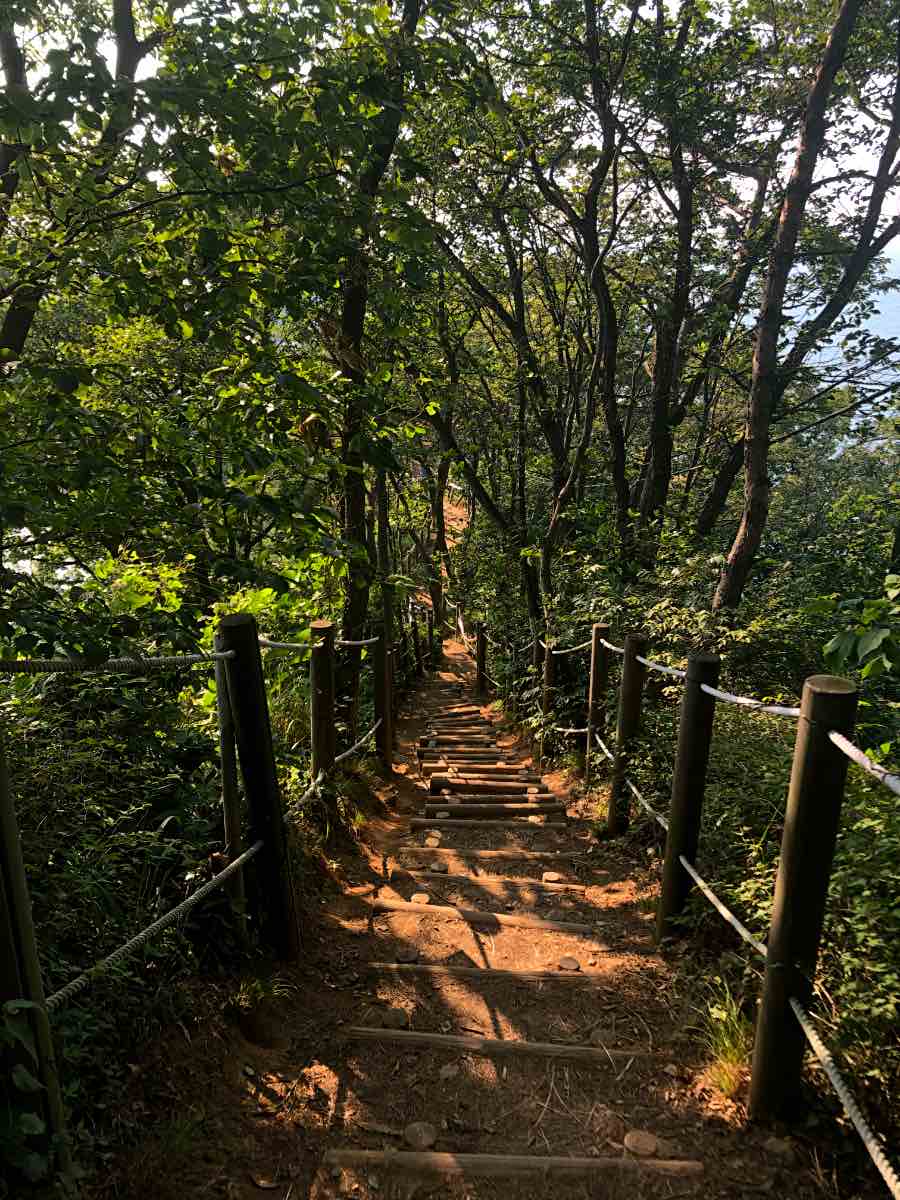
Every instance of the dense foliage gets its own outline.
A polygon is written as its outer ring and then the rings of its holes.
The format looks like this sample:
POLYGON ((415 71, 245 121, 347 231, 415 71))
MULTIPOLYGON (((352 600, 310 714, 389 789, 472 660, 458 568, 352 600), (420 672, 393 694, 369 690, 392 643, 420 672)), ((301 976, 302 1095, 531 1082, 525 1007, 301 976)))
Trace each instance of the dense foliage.
MULTIPOLYGON (((0 647, 4 657, 166 652, 209 647, 219 614, 244 607, 272 637, 305 638, 311 618, 333 618, 351 640, 387 617, 399 642, 406 596, 426 592, 440 615, 446 589, 518 654, 496 653, 489 670, 524 721, 539 725, 538 686, 527 665, 532 640, 581 641, 592 619, 643 629, 671 662, 700 647, 723 654, 725 684, 764 696, 795 696, 805 676, 826 667, 860 678, 859 742, 876 760, 897 761, 900 663, 897 372, 900 343, 872 320, 894 300, 900 178, 900 21, 894 4, 634 0, 336 2, 332 0, 6 0, 0 13, 0 647)), ((2 686, 2 721, 47 983, 53 988, 181 897, 212 868, 221 843, 213 692, 203 672, 140 679, 16 677, 2 686)), ((887 1130, 900 1120, 896 871, 900 826, 891 797, 852 774, 821 977, 822 1020, 887 1130)), ((721 712, 703 849, 725 894, 760 930, 766 925, 791 739, 775 719, 721 712)), ((154 945, 113 986, 124 1023, 172 1017, 171 983, 211 961, 228 916, 224 899, 154 945)), ((83 1137, 112 1136, 103 1108, 124 1054, 101 992, 59 1022, 68 1101, 83 1137)), ((282 781, 289 800, 302 794, 309 762, 304 667, 272 656, 266 663, 282 781)), ((663 687, 649 712, 641 782, 663 804, 671 763, 674 692, 663 687)), ((340 659, 341 739, 367 725, 371 702, 362 654, 340 659)), ((301 815, 300 838, 311 855, 348 811, 331 799, 301 815)), ((578 719, 583 705, 583 669, 573 662, 556 687, 556 718, 578 719)), ((0 1131, 4 1153, 26 1157, 37 1133, 30 1122, 0 1131)), ((18 1010, 9 1012, 1 1044, 28 1057, 18 1010)))

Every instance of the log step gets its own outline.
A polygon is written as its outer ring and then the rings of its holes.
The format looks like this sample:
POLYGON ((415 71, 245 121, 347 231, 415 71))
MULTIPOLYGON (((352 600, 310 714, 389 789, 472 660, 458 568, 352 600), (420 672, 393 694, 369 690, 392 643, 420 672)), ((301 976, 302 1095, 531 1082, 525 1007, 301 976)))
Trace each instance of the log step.
POLYGON ((548 892, 576 892, 583 893, 587 890, 586 885, 560 882, 556 883, 502 876, 466 875, 424 871, 409 871, 403 868, 397 867, 392 870, 390 878, 393 882, 394 877, 437 882, 464 883, 472 884, 487 890, 502 890, 508 887, 533 888, 548 892))
POLYGON ((510 781, 496 781, 488 780, 480 781, 475 777, 464 775, 435 774, 430 777, 429 788, 431 794, 440 794, 445 791, 478 793, 479 792, 489 793, 500 786, 508 792, 533 793, 550 790, 533 783, 510 781))
MULTIPOLYGON (((476 979, 505 981, 511 983, 565 983, 578 982, 592 986, 604 986, 612 989, 616 987, 615 977, 606 972, 589 971, 533 970, 469 967, 439 964, 417 963, 412 964, 371 962, 366 965, 366 969, 374 973, 398 975, 424 976, 435 979, 446 978, 476 979)), ((653 951, 628 949, 627 956, 636 955, 649 958, 653 951)), ((606 949, 597 950, 593 947, 592 954, 601 953, 615 957, 621 952, 606 949)), ((617 965, 617 973, 622 969, 617 965)))
POLYGON ((363 1150, 355 1148, 343 1149, 336 1148, 325 1151, 324 1164, 338 1168, 383 1169, 387 1175, 393 1171, 429 1174, 445 1177, 477 1178, 538 1177, 545 1179, 550 1176, 586 1176, 623 1171, 629 1174, 654 1173, 675 1177, 696 1176, 703 1174, 703 1162, 687 1159, 662 1159, 627 1157, 596 1157, 463 1153, 451 1153, 432 1151, 363 1150))
POLYGON ((593 935, 598 931, 592 926, 582 923, 551 920, 525 913, 496 913, 454 905, 441 905, 423 904, 401 901, 375 900, 371 902, 372 911, 385 913, 400 912, 423 916, 431 915, 451 919, 459 919, 471 924, 503 925, 532 928, 549 932, 563 932, 593 935))
MULTIPOLYGON (((537 851, 525 849, 475 849, 444 847, 433 848, 409 844, 399 848, 398 853, 416 853, 433 857, 446 856, 456 856, 462 859, 479 860, 491 860, 547 862, 564 869, 575 861, 582 862, 588 861, 584 856, 570 850, 537 851)), ((427 826, 431 822, 421 821, 420 824, 427 826)))
POLYGON ((536 823, 514 819, 513 820, 491 819, 479 820, 463 818, 459 819, 437 818, 412 818, 410 822, 411 828, 495 828, 516 829, 526 831, 557 830, 562 831, 570 828, 567 822, 546 822, 536 823))
POLYGON ((529 793, 509 791, 501 786, 496 792, 457 792, 443 791, 440 796, 426 795, 425 804, 439 804, 444 807, 452 804, 469 803, 475 804, 510 803, 547 803, 560 802, 554 793, 547 791, 529 793))
POLYGON ((576 1061, 609 1068, 615 1060, 658 1057, 657 1052, 640 1048, 625 1049, 596 1047, 578 1044, 565 1044, 492 1039, 471 1035, 440 1034, 416 1031, 351 1026, 342 1031, 349 1040, 383 1042, 394 1045, 480 1054, 489 1057, 510 1057, 527 1056, 576 1061))
POLYGON ((560 815, 565 814, 567 805, 560 803, 534 804, 510 802, 502 803, 454 803, 449 805, 445 802, 427 803, 424 810, 426 816, 435 816, 445 812, 454 817, 522 816, 547 814, 560 815))

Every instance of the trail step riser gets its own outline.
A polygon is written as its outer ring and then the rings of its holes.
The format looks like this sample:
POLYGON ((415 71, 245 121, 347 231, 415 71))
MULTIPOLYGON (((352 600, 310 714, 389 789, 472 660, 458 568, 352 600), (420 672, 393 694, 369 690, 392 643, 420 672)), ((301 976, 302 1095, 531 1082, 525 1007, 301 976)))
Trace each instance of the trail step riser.
POLYGON ((556 804, 540 805, 532 805, 510 803, 506 804, 456 804, 450 807, 444 804, 426 805, 425 815, 437 816, 438 812, 451 812, 454 817, 462 817, 513 816, 518 817, 522 816, 551 814, 556 816, 564 814, 566 810, 565 805, 556 804))
POLYGON ((561 831, 569 829, 568 823, 560 822, 547 822, 537 823, 521 820, 503 820, 495 819, 479 820, 440 818, 413 818, 410 822, 411 828, 425 828, 430 827, 439 828, 502 828, 527 832, 537 832, 546 830, 555 831, 561 831))
POLYGON ((606 1049, 580 1045, 498 1040, 474 1036, 434 1034, 416 1031, 378 1029, 365 1027, 348 1027, 343 1034, 352 1040, 383 1041, 388 1044, 480 1054, 490 1057, 499 1056, 528 1056, 578 1061, 612 1068, 611 1060, 621 1060, 658 1057, 657 1052, 641 1049, 606 1049))

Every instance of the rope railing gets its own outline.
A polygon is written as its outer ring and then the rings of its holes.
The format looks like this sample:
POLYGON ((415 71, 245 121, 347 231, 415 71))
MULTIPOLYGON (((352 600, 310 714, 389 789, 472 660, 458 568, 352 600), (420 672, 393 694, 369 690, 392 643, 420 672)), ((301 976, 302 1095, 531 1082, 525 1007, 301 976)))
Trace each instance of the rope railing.
POLYGON ((680 679, 684 679, 687 673, 686 670, 671 667, 666 665, 646 658, 640 655, 636 655, 637 661, 644 665, 650 670, 665 674, 680 679))
MULTIPOLYGON (((668 831, 669 823, 665 817, 652 807, 634 783, 625 776, 624 782, 644 810, 659 823, 664 830, 668 831)), ((598 745, 610 762, 616 762, 614 754, 595 731, 594 737, 598 745)))
POLYGON ((217 661, 235 657, 232 651, 180 655, 141 657, 119 657, 93 662, 84 658, 42 659, 0 659, 0 674, 28 674, 32 675, 58 673, 83 674, 107 673, 142 674, 150 671, 172 669, 204 663, 213 664, 217 661))
POLYGON ((602 637, 599 640, 604 647, 614 653, 620 655, 624 655, 625 651, 624 647, 617 646, 602 637))
POLYGON ((589 727, 565 727, 557 725, 553 725, 553 731, 559 733, 566 735, 572 735, 585 734, 589 732, 589 727))
POLYGON ((854 1127, 869 1155, 895 1200, 900 1200, 900 1177, 887 1157, 880 1141, 864 1117, 855 1098, 850 1091, 831 1054, 818 1035, 807 1012, 798 1000, 791 997, 788 1002, 809 1044, 835 1090, 847 1115, 854 1127))
POLYGON ((720 899, 684 855, 679 855, 680 864, 694 882, 705 897, 721 916, 758 955, 765 959, 767 955, 766 946, 754 936, 720 899))
POLYGON ((374 735, 382 724, 382 718, 379 718, 371 728, 351 747, 335 757, 334 762, 335 766, 347 760, 359 751, 374 735))
POLYGON ((113 967, 129 956, 163 930, 176 922, 213 892, 218 889, 262 849, 263 843, 260 839, 189 897, 129 940, 123 945, 54 993, 46 999, 45 1006, 49 1012, 66 1003, 113 967))
POLYGON ((339 649, 361 648, 375 645, 378 641, 378 636, 365 639, 355 640, 343 639, 335 641, 335 647, 339 649))
POLYGON ((871 759, 848 739, 838 732, 832 731, 828 734, 829 740, 843 752, 848 758, 876 780, 895 794, 900 796, 900 776, 889 772, 871 759))
POLYGON ((592 644, 591 639, 569 648, 558 649, 554 649, 550 652, 555 656, 562 656, 582 651, 591 648, 592 644))
POLYGON ((310 642, 290 642, 274 641, 260 636, 257 643, 263 648, 290 651, 297 653, 308 654, 310 650, 310 642))
POLYGON ((801 708, 769 704, 765 702, 727 692, 703 683, 700 689, 705 693, 723 701, 764 713, 790 717, 799 717, 801 708))

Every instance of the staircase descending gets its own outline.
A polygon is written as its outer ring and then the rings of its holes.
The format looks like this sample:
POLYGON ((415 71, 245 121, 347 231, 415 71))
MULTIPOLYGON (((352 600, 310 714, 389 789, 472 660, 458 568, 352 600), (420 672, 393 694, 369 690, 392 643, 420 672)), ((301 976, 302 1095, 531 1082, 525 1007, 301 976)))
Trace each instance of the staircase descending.
POLYGON ((669 1015, 657 991, 661 965, 652 948, 648 917, 612 854, 601 856, 583 822, 569 818, 567 799, 554 792, 511 737, 502 746, 496 726, 460 679, 443 675, 421 690, 416 702, 427 727, 415 750, 421 782, 421 809, 409 820, 409 835, 384 864, 386 880, 369 901, 377 950, 367 968, 392 1006, 369 1022, 345 1028, 352 1078, 382 1087, 400 1126, 361 1118, 362 1104, 344 1125, 356 1144, 331 1147, 325 1159, 336 1194, 377 1195, 383 1171, 412 1191, 420 1174, 433 1178, 428 1194, 493 1195, 490 1179, 516 1179, 522 1195, 595 1194, 636 1197, 690 1195, 704 1185, 685 1119, 667 1109, 666 1095, 675 1072, 671 1047, 660 1045, 653 1026, 669 1015))

